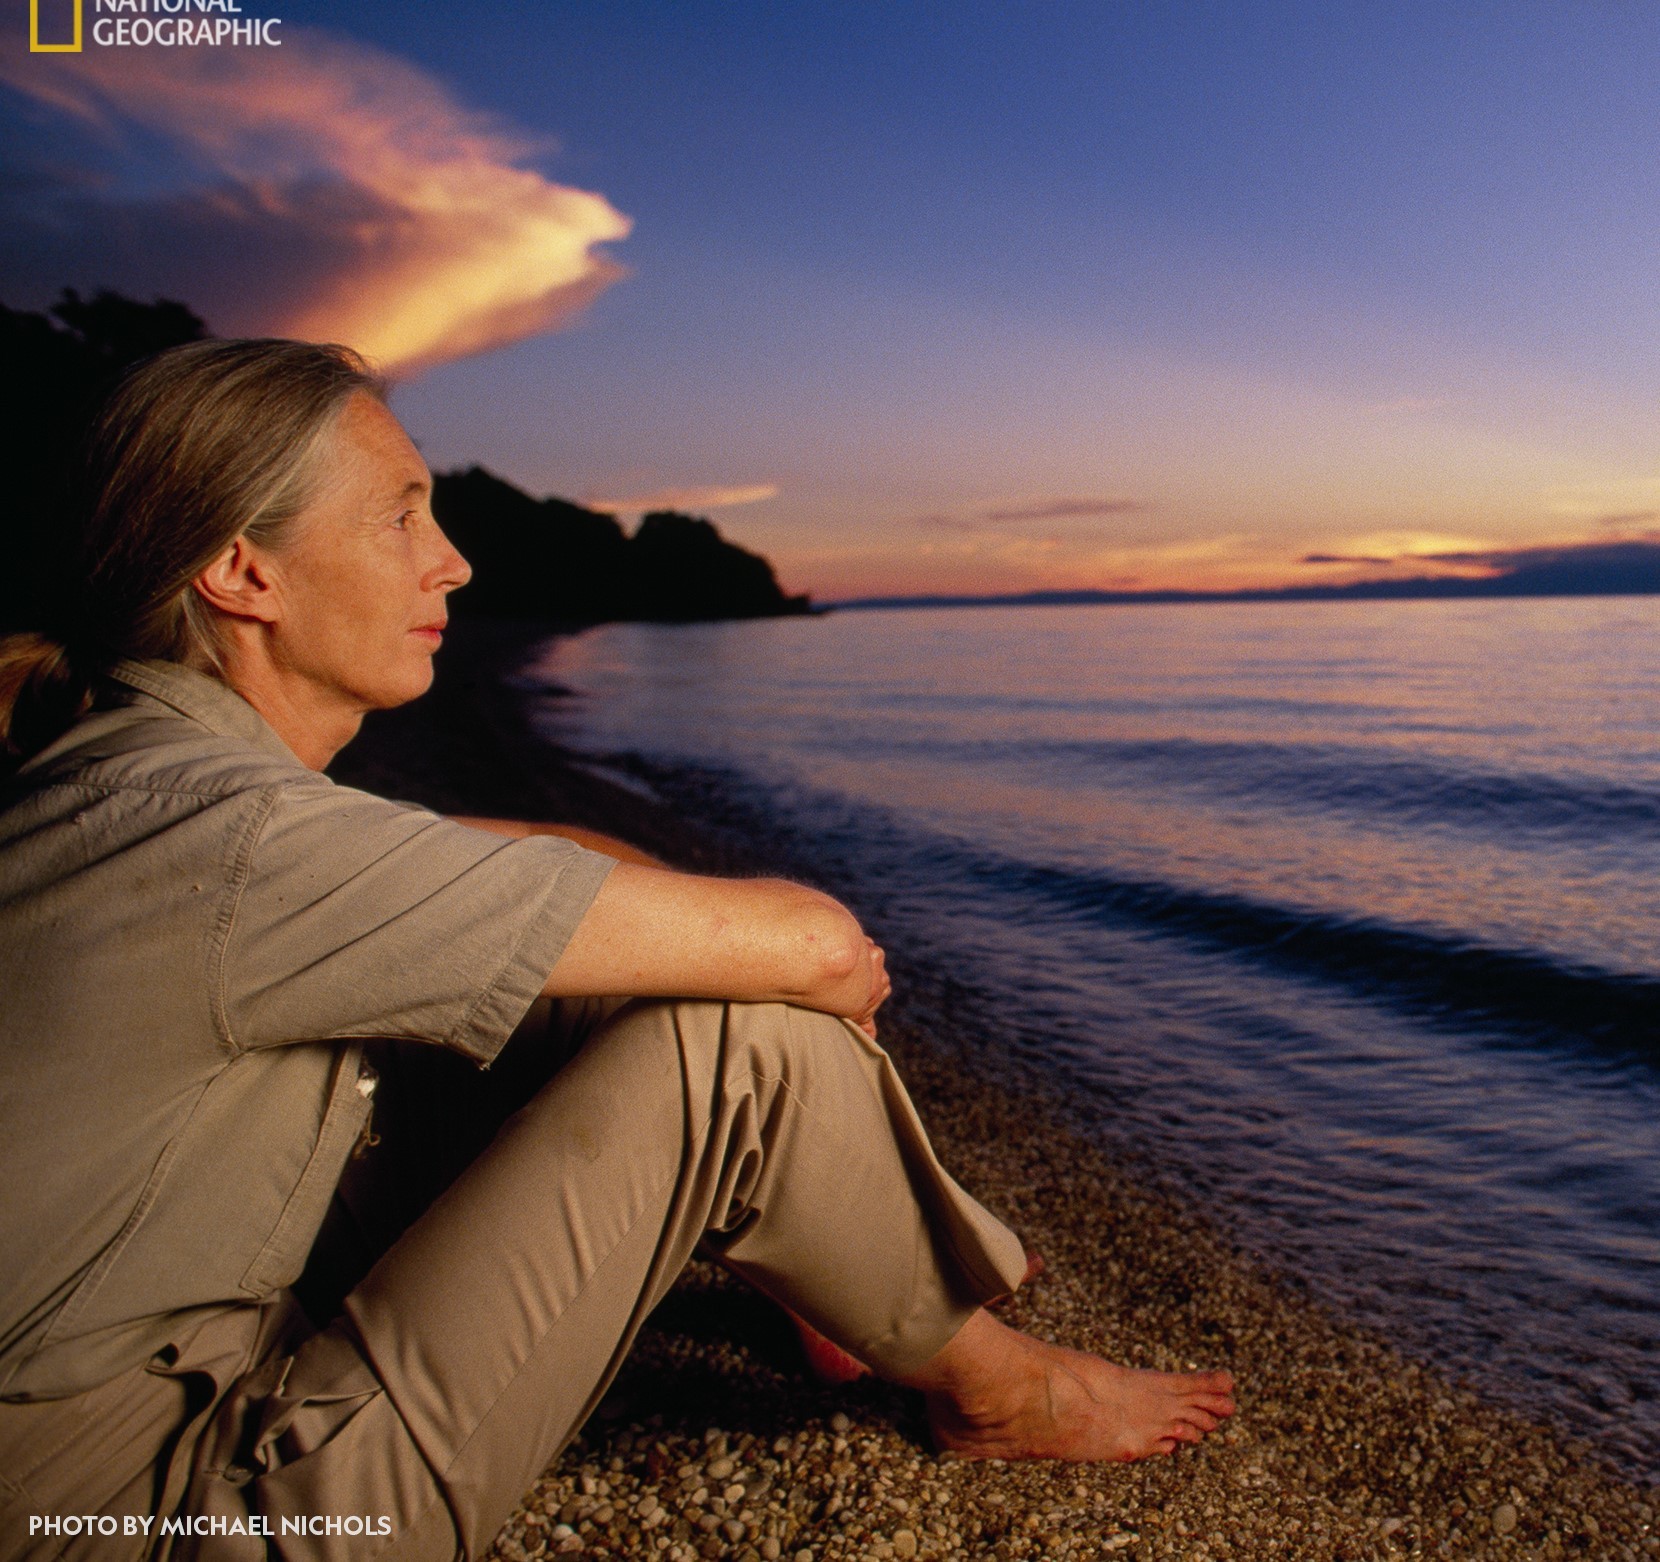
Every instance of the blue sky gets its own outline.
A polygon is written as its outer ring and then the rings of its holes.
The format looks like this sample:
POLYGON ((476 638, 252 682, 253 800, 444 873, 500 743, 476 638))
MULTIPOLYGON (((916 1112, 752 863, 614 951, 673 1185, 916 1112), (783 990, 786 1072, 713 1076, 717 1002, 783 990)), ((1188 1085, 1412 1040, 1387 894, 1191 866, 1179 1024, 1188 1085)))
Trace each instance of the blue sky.
MULTIPOLYGON (((577 283, 551 318, 439 342, 394 402, 436 465, 479 460, 535 490, 621 503, 677 495, 777 560, 789 585, 827 596, 874 590, 1259 584, 1438 568, 1434 555, 1647 535, 1660 526, 1660 320, 1653 274, 1660 259, 1660 12, 1640 3, 831 5, 245 2, 301 44, 312 27, 360 46, 328 69, 371 82, 378 113, 397 115, 399 68, 464 128, 483 116, 497 140, 491 163, 595 195, 632 226, 591 246, 627 272, 577 283), (1301 565, 1308 554, 1402 562, 1301 565)), ((133 96, 134 49, 65 101, 58 58, 12 54, 5 117, 15 197, 36 226, 0 258, 5 301, 38 305, 65 282, 172 291, 228 330, 360 322, 375 281, 357 256, 348 314, 334 248, 262 277, 257 254, 291 241, 251 196, 216 228, 194 207, 175 244, 155 245, 157 193, 285 188, 284 219, 326 225, 360 189, 350 136, 322 157, 290 123, 251 119, 235 152, 188 113, 209 63, 147 57, 148 96, 133 96), (102 181, 72 209, 61 199, 65 167, 102 181)), ((302 49, 236 62, 258 96, 280 97, 302 49)), ((405 266, 408 308, 440 308, 454 268, 422 294, 405 266)))

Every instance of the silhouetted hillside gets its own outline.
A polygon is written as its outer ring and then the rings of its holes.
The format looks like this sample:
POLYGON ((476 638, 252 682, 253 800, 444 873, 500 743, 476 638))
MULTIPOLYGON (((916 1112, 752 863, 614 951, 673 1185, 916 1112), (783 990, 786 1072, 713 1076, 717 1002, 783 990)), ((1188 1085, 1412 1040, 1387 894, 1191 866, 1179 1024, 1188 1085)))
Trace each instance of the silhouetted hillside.
MULTIPOLYGON (((473 583, 455 599, 462 613, 567 623, 596 623, 620 618, 683 621, 807 612, 807 598, 785 596, 766 560, 722 539, 710 522, 666 511, 649 515, 631 539, 614 518, 556 498, 536 500, 479 467, 436 477, 433 509, 474 569, 473 583)), ((68 289, 46 314, 0 307, 0 352, 14 390, 11 414, 0 422, 0 468, 8 475, 0 494, 0 630, 51 627, 50 582, 58 570, 66 480, 77 444, 94 409, 122 370, 157 351, 208 335, 201 319, 183 304, 162 299, 147 305, 105 291, 86 301, 68 289)))
POLYGON ((453 600, 457 613, 595 623, 626 616, 629 543, 615 518, 554 498, 537 500, 478 466, 436 476, 432 503, 436 519, 474 569, 473 582, 453 600))
POLYGON ((580 623, 620 620, 687 621, 790 615, 808 611, 808 599, 784 594, 767 560, 724 539, 710 521, 669 511, 649 513, 631 538, 612 516, 557 498, 536 499, 476 465, 464 471, 436 476, 433 503, 436 518, 474 568, 474 581, 453 600, 456 613, 580 623))
POLYGON ((645 515, 629 545, 637 595, 635 610, 628 616, 659 620, 682 621, 699 618, 741 618, 805 612, 809 608, 806 596, 786 597, 779 588, 772 566, 763 558, 721 538, 711 521, 670 511, 657 511, 645 515))

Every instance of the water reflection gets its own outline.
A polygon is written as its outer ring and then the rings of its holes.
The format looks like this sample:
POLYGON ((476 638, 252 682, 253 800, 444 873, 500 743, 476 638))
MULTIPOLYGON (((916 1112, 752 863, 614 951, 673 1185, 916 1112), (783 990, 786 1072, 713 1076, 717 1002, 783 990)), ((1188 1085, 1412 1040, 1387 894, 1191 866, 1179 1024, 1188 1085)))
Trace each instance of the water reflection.
POLYGON ((1195 1178, 1261 1241, 1444 1358, 1483 1372, 1502 1363, 1520 1385, 1660 1471, 1660 1047, 1660 922, 1651 911, 1660 851, 1660 600, 1196 606, 875 614, 675 630, 619 626, 553 648, 548 673, 586 695, 548 718, 577 746, 669 764, 657 781, 708 808, 772 818, 908 957, 981 973, 991 1030, 1097 1092, 1104 1122, 1131 1125, 1142 1142, 1205 1146, 1195 1178))

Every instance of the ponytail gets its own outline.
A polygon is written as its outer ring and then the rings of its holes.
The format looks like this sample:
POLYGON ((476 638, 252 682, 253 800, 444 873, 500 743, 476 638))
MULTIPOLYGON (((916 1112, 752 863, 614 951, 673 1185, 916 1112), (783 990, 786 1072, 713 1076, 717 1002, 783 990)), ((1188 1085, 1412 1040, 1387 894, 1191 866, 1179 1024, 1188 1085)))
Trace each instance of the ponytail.
POLYGON ((61 734, 91 707, 94 677, 62 643, 40 632, 30 631, 0 636, 0 749, 11 768, 61 734))

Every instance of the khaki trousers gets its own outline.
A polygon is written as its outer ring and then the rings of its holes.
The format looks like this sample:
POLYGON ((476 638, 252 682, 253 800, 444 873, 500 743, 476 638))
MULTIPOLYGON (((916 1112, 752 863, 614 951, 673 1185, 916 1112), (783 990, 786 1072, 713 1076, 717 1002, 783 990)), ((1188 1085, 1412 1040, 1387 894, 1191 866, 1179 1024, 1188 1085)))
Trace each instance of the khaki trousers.
MULTIPOLYGON (((849 1023, 786 1006, 642 1001, 565 1009, 562 1019, 576 1050, 352 1288, 330 1327, 300 1338, 268 1311, 243 1360, 208 1390, 155 1367, 76 1400, 0 1409, 35 1414, 33 1430, 0 1416, 0 1460, 35 1459, 7 1506, 4 1554, 98 1558, 146 1555, 143 1540, 30 1541, 15 1528, 17 1512, 160 1511, 236 1521, 256 1514, 274 1538, 171 1537, 149 1550, 177 1558, 434 1559, 477 1556, 597 1404, 642 1324, 699 1244, 883 1374, 900 1374, 934 1356, 981 1303, 1016 1287, 1025 1267, 1020 1242, 944 1173, 886 1054, 849 1023), (368 1534, 282 1533, 352 1516, 368 1534), (61 1444, 45 1460, 28 1451, 61 1444)), ((365 1228, 388 1216, 373 1193, 352 1199, 365 1228)), ((418 1127, 383 1167, 421 1161, 418 1127)))

